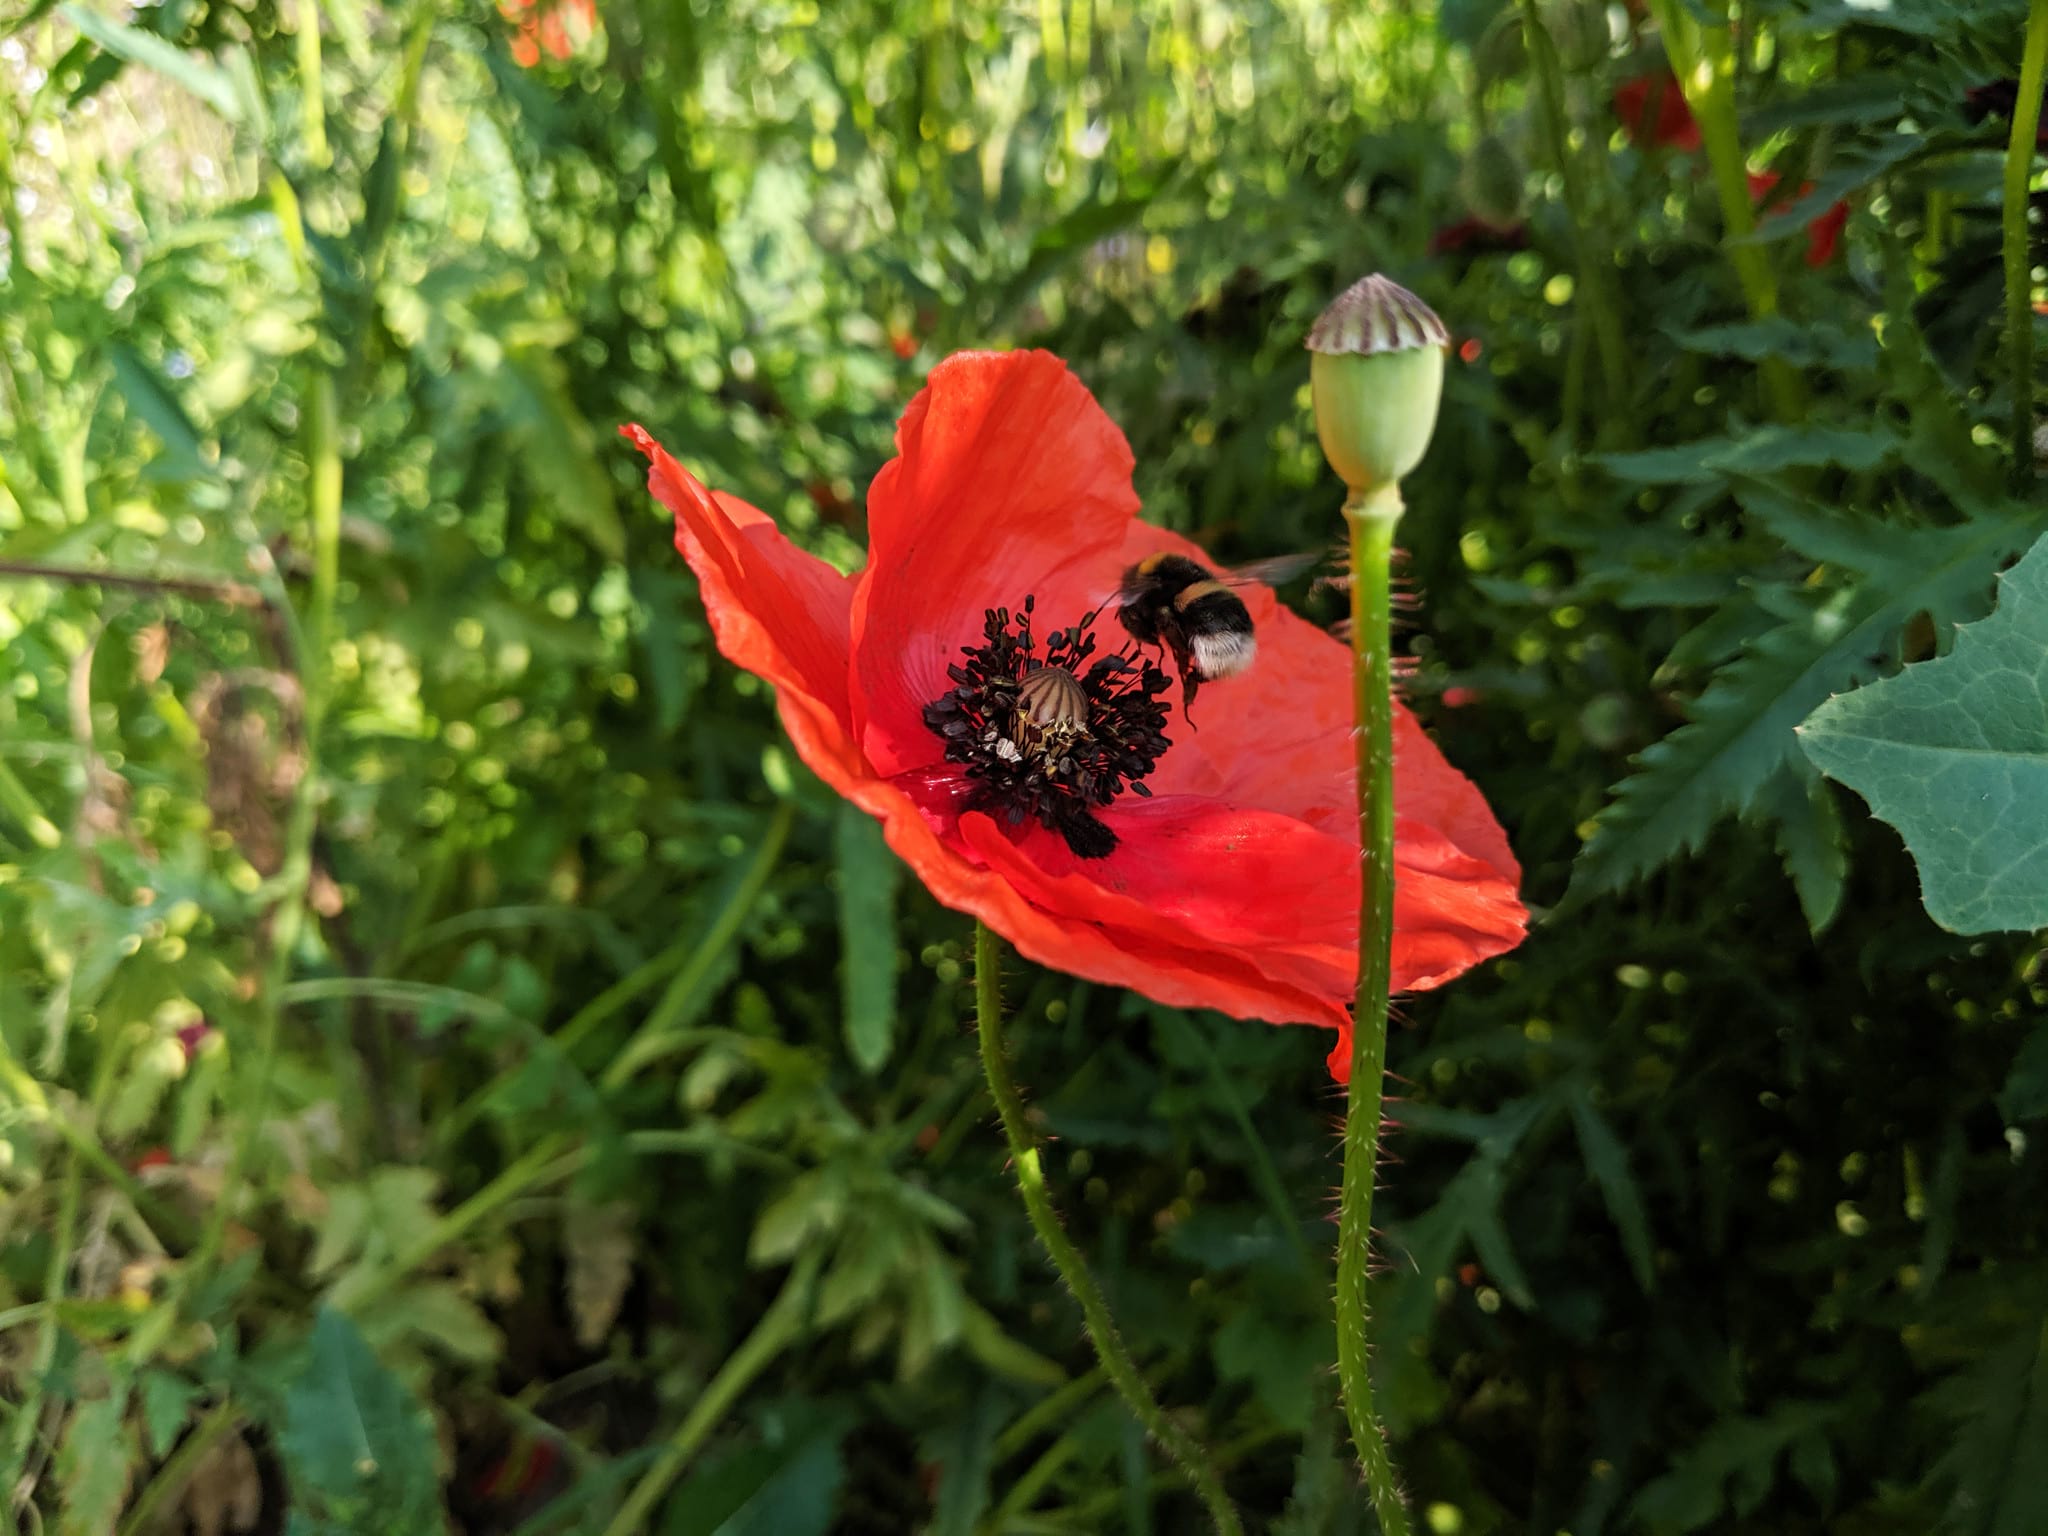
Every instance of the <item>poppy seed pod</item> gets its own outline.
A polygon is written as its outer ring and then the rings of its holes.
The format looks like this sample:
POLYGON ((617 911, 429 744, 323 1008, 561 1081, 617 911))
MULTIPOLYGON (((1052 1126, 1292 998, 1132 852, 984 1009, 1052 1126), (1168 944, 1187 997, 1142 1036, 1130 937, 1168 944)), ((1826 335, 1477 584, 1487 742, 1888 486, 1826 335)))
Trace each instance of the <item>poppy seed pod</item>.
POLYGON ((1433 432, 1439 408, 1448 332, 1436 314, 1415 295, 1377 273, 1362 279, 1333 302, 1310 330, 1312 400, 1318 435, 1327 460, 1357 497, 1397 482, 1420 462, 1433 432))

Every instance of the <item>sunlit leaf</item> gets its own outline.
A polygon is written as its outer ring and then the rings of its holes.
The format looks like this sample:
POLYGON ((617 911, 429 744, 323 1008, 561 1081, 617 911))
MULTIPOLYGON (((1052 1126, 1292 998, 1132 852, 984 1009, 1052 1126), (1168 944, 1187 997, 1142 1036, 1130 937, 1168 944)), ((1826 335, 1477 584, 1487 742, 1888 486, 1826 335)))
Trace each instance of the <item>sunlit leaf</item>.
POLYGON ((1864 797, 1875 815, 1899 828, 1921 871, 1923 900, 1934 921, 1958 933, 2037 929, 2048 925, 2048 537, 2002 577, 1996 614, 1958 632, 1953 653, 1822 703, 1799 729, 1800 744, 1814 764, 1864 797))

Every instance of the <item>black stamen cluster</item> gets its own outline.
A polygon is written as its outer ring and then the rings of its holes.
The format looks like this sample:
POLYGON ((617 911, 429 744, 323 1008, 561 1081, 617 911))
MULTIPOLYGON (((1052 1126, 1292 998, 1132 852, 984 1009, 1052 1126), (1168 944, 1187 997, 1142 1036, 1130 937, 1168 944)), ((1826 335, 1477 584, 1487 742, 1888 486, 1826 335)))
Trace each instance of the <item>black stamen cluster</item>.
POLYGON ((1103 858, 1116 847, 1116 834, 1094 814, 1128 787, 1142 796, 1151 793, 1142 782, 1169 745, 1166 735, 1168 675, 1148 661, 1117 653, 1089 663, 1097 644, 1088 629, 1095 615, 1050 636, 1040 657, 1032 628, 1033 597, 1027 597, 1015 619, 1006 607, 986 610, 983 643, 963 649, 964 662, 947 667, 955 687, 923 708, 924 723, 944 741, 946 760, 963 765, 975 789, 969 804, 1018 827, 1030 816, 1061 836, 1079 858, 1103 858), (1041 668, 1060 668, 1078 681, 1087 701, 1086 719, 1061 722, 1064 728, 1049 732, 1029 718, 1022 685, 1026 676, 1041 668))

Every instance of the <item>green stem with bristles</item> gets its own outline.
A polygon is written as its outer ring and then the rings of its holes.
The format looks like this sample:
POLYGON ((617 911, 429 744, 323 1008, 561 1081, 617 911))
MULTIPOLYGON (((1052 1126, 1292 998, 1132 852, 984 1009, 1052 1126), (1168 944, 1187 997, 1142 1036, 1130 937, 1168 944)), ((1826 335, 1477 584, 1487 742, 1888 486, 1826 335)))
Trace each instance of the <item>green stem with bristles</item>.
POLYGON ((1122 1341, 1101 1288, 1062 1227, 1050 1195, 1037 1146, 1003 1048, 1000 978, 1001 942, 994 933, 978 921, 976 929, 976 1019, 982 1064, 1010 1149, 1013 1167, 1030 1222, 1061 1276, 1081 1306, 1086 1331, 1110 1382, 1148 1435, 1158 1442, 1186 1474, 1221 1536, 1241 1536, 1243 1527, 1206 1450, 1165 1413, 1122 1341))
POLYGON ((2028 222, 2030 184, 2043 99, 2044 75, 2048 75, 2048 0, 2031 0, 2019 82, 2004 170, 2002 225, 2009 356, 2012 372, 2014 481, 2024 487, 2033 476, 2033 330, 2031 260, 2028 222))
POLYGON ((1367 491, 1353 490, 1343 506, 1350 538, 1350 592, 1361 871, 1359 973, 1352 1035, 1337 1254, 1336 1309, 1339 1381, 1351 1435, 1381 1529, 1388 1536, 1408 1536, 1409 1516, 1373 1406, 1369 1364, 1369 1281, 1372 1206, 1382 1113, 1393 916, 1394 803, 1393 798, 1390 577, 1393 533, 1404 506, 1397 484, 1389 482, 1367 491))

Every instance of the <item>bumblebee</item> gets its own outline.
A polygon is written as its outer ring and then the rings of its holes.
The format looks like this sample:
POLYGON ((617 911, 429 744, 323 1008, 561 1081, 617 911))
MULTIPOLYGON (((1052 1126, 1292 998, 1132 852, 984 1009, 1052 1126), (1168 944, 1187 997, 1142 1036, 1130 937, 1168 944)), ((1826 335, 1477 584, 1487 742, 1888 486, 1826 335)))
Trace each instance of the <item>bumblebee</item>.
POLYGON ((1249 668, 1256 656, 1256 637, 1248 608, 1231 588, 1256 582, 1276 584, 1312 566, 1321 556, 1314 554, 1288 556, 1214 573, 1187 556, 1161 551, 1126 569, 1115 600, 1118 620, 1139 644, 1162 646, 1172 654, 1182 681, 1183 715, 1192 704, 1201 683, 1237 675, 1249 668))

